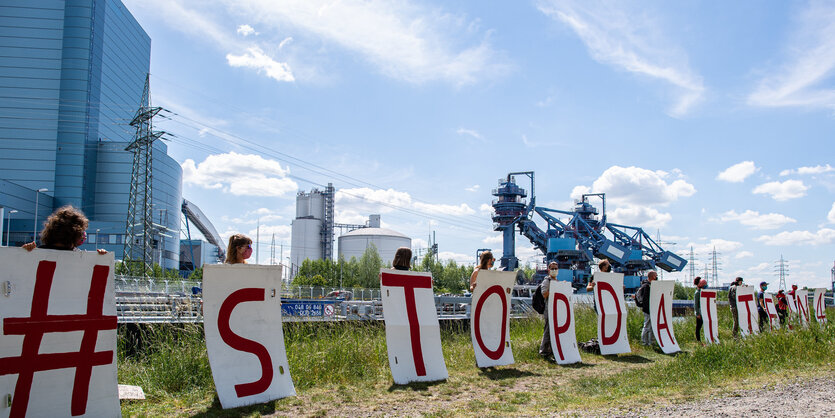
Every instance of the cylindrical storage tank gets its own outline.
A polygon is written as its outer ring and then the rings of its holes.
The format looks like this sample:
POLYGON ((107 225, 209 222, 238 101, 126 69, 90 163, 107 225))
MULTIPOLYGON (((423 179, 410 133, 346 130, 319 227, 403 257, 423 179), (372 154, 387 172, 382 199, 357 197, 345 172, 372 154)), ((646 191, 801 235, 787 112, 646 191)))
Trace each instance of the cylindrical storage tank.
POLYGON ((338 238, 338 252, 345 260, 349 260, 353 257, 360 259, 368 247, 372 244, 376 247, 384 265, 391 263, 398 247, 407 247, 411 248, 411 239, 401 233, 385 228, 361 228, 349 232, 343 235, 338 238))
POLYGON ((294 272, 306 258, 313 260, 320 259, 322 254, 321 237, 322 219, 317 219, 306 218, 292 220, 291 257, 291 266, 294 272))
POLYGON ((324 196, 321 192, 317 191, 310 192, 309 205, 309 215, 313 218, 321 220, 324 219, 324 196))
POLYGON ((310 216, 310 210, 309 201, 310 195, 306 193, 302 192, 297 194, 296 213, 296 218, 305 218, 310 216))

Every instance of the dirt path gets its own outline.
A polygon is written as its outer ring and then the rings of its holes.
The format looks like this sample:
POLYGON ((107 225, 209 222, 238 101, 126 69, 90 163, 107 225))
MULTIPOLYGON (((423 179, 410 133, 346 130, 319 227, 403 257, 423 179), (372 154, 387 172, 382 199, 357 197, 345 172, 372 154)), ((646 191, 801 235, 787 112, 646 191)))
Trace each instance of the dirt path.
POLYGON ((651 417, 686 416, 736 417, 787 416, 835 416, 835 405, 832 401, 835 397, 835 376, 829 376, 803 380, 799 379, 778 385, 769 385, 756 389, 735 391, 723 396, 716 396, 709 399, 672 405, 602 411, 588 415, 604 416, 651 417))

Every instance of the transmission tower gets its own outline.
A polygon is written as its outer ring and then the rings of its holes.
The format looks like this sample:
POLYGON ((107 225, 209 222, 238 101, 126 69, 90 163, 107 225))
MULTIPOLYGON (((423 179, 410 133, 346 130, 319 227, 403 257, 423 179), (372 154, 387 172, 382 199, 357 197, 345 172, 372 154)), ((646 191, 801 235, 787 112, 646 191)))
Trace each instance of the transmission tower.
MULTIPOLYGON (((689 260, 688 262, 689 266, 689 271, 690 275, 689 280, 691 282, 695 279, 696 275, 696 263, 693 246, 690 247, 689 260)), ((707 280, 707 277, 705 277, 705 280, 707 280)))
POLYGON ((275 266, 276 262, 276 252, 275 233, 273 233, 272 236, 271 244, 270 259, 270 264, 275 266))
POLYGON ((722 254, 717 252, 714 245, 712 253, 711 261, 712 277, 711 276, 712 282, 711 282, 713 287, 718 288, 719 284, 719 279, 718 281, 719 274, 718 274, 721 264, 721 263, 717 257, 722 254))
POLYGON ((778 275, 779 283, 778 289, 786 290, 786 278, 788 277, 789 271, 788 261, 783 258, 782 253, 780 258, 775 267, 775 273, 778 275))
POLYGON ((163 108, 150 106, 149 73, 146 77, 142 98, 138 109, 133 119, 130 123, 136 130, 134 138, 125 150, 133 153, 133 159, 126 228, 123 260, 131 274, 149 278, 152 272, 153 254, 152 175, 152 155, 153 143, 165 133, 153 130, 152 118, 160 112, 163 108))

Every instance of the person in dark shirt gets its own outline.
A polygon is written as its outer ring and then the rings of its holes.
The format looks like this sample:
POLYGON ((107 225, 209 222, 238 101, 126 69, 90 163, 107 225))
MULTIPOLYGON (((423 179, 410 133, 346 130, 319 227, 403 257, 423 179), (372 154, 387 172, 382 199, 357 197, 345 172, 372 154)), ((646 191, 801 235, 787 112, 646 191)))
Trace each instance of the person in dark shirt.
POLYGON ((757 293, 757 306, 759 318, 759 324, 760 332, 765 331, 764 326, 768 321, 768 317, 767 310, 765 304, 764 294, 767 289, 768 283, 764 281, 760 283, 760 289, 757 293))
POLYGON ((410 248, 406 247, 401 247, 397 249, 393 260, 392 267, 397 270, 402 270, 407 271, 410 269, 410 265, 412 256, 412 252, 410 248))

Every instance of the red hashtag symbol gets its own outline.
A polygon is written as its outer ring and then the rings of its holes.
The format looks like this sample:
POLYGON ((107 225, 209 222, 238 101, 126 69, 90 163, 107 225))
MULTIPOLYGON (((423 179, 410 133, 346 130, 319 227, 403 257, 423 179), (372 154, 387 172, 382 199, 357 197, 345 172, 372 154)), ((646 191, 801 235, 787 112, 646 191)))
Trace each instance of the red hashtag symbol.
POLYGON ((79 315, 47 315, 47 309, 56 263, 51 261, 41 261, 38 265, 31 309, 30 318, 7 318, 3 320, 4 335, 24 335, 20 356, 0 358, 0 375, 18 374, 9 418, 24 417, 27 409, 34 372, 68 368, 76 368, 71 404, 71 416, 83 415, 86 411, 90 380, 93 366, 107 365, 113 363, 113 350, 95 352, 96 341, 99 331, 117 329, 117 316, 106 316, 102 315, 104 295, 110 266, 94 265, 88 300, 87 313, 79 315), (44 333, 67 332, 83 331, 79 352, 38 354, 44 333))

